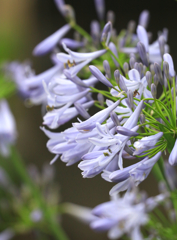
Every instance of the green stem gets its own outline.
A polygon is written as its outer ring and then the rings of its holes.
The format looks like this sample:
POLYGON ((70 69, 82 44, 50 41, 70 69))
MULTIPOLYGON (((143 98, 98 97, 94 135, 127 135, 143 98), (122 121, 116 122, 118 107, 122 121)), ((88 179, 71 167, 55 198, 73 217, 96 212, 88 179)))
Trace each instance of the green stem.
POLYGON ((68 240, 68 238, 63 230, 59 224, 53 217, 47 206, 38 189, 29 176, 27 171, 20 156, 14 146, 11 149, 11 157, 12 163, 17 171, 19 175, 23 180, 23 181, 27 183, 31 189, 31 190, 33 193, 35 198, 37 199, 43 210, 44 216, 49 227, 57 240, 68 240))
POLYGON ((72 28, 82 35, 84 37, 90 42, 92 42, 92 38, 91 37, 85 30, 75 23, 71 23, 73 24, 70 24, 72 28))

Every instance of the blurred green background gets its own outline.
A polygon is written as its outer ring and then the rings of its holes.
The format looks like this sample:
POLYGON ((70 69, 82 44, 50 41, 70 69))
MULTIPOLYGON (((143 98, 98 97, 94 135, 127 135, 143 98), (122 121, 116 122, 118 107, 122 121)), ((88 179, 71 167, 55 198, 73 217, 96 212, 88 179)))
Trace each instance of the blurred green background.
MULTIPOLYGON (((31 60, 36 73, 40 73, 51 66, 49 56, 34 58, 31 53, 33 49, 39 42, 62 26, 65 22, 55 6, 54 0, 0 0, 0 62, 19 60, 17 61, 31 60)), ((170 0, 160 1, 156 0, 154 1, 120 0, 110 1, 106 0, 106 4, 107 10, 114 10, 116 17, 115 28, 119 31, 127 26, 129 20, 134 20, 138 23, 138 18, 141 11, 145 9, 149 10, 151 14, 150 24, 147 30, 152 31, 154 40, 156 39, 158 30, 162 30, 165 27, 169 29, 169 38, 168 42, 173 59, 177 63, 177 6, 177 2, 170 0)), ((46 148, 47 139, 39 128, 42 124, 41 106, 36 106, 27 108, 21 98, 15 95, 9 98, 10 107, 16 119, 18 134, 17 147, 24 160, 26 165, 32 163, 38 166, 39 170, 43 164, 50 161, 53 157, 46 148)), ((109 197, 108 192, 113 185, 102 180, 100 175, 93 179, 83 179, 77 165, 67 167, 59 159, 54 165, 56 173, 56 181, 60 190, 62 201, 72 202, 78 204, 93 207, 104 201, 108 201, 109 197)), ((86 240, 107 239, 106 234, 98 234, 93 232, 86 226, 65 215, 62 222, 67 233, 71 240, 80 239, 86 240)), ((71 1, 68 0, 67 3, 72 5, 75 9, 77 22, 89 32, 91 20, 97 19, 93 1, 89 0, 84 1, 80 0, 71 1)), ((146 190, 151 196, 157 193, 157 188, 152 175, 145 182, 141 184, 141 188, 146 190)), ((69 122, 64 128, 71 126, 69 122)), ((29 235, 28 239, 33 239, 29 235)), ((60 131, 65 129, 61 127, 60 131)))

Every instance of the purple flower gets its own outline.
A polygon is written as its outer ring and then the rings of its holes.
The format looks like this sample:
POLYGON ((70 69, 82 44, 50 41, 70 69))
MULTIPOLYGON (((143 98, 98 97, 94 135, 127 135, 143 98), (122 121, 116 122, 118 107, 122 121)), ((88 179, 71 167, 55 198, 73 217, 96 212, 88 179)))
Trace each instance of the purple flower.
POLYGON ((101 19, 101 22, 104 18, 105 12, 105 1, 103 0, 94 0, 95 4, 95 7, 100 21, 101 19))
POLYGON ((170 160, 168 160, 170 165, 176 165, 177 163, 177 140, 176 138, 175 144, 170 154, 169 159, 170 160))
POLYGON ((145 137, 140 140, 136 141, 134 144, 134 146, 136 150, 136 151, 132 154, 137 155, 143 152, 144 151, 152 148, 155 147, 155 146, 159 139, 163 136, 163 132, 160 132, 156 134, 151 136, 145 137))
POLYGON ((101 72, 98 68, 93 65, 90 65, 89 68, 92 74, 101 82, 107 86, 112 88, 114 86, 110 83, 109 79, 108 81, 107 79, 101 72))
POLYGON ((104 26, 101 36, 101 43, 103 43, 107 46, 108 46, 111 35, 112 29, 112 23, 110 21, 104 26))
POLYGON ((140 227, 148 222, 148 217, 147 213, 152 210, 162 201, 168 196, 164 195, 158 195, 154 197, 144 199, 143 195, 141 195, 135 191, 127 192, 123 197, 117 196, 119 197, 114 197, 111 201, 103 203, 95 207, 92 212, 97 218, 90 223, 91 228, 97 231, 108 231, 108 237, 111 239, 119 239, 122 235, 127 234, 133 240, 143 240, 143 238, 140 231, 140 227))
POLYGON ((46 54, 54 49, 54 47, 58 44, 60 40, 70 29, 71 28, 69 24, 67 24, 65 25, 50 36, 48 37, 37 45, 34 49, 33 52, 34 55, 38 56, 46 54))
POLYGON ((68 48, 75 49, 79 48, 84 47, 85 43, 83 42, 79 42, 75 40, 67 38, 63 38, 60 42, 61 45, 65 44, 68 48))
POLYGON ((139 17, 139 25, 140 25, 146 29, 149 22, 149 16, 150 18, 149 14, 150 15, 148 10, 143 10, 145 11, 142 11, 139 17))
POLYGON ((109 107, 103 110, 102 110, 91 117, 87 120, 83 122, 79 123, 73 123, 73 126, 79 130, 79 131, 83 130, 81 131, 86 131, 91 130, 95 127, 97 122, 101 123, 106 120, 109 115, 114 109, 115 108, 119 105, 120 101, 119 100, 113 104, 109 107))
POLYGON ((161 151, 154 156, 155 157, 149 158, 151 159, 146 158, 137 163, 125 168, 124 169, 111 172, 106 172, 102 174, 102 177, 106 180, 114 182, 118 182, 117 183, 110 191, 110 195, 114 195, 115 193, 119 193, 120 191, 124 191, 128 189, 129 189, 132 180, 132 178, 136 185, 137 185, 146 179, 155 163, 158 161, 161 155, 161 151))
POLYGON ((171 77, 174 77, 175 75, 174 66, 172 58, 170 54, 167 53, 163 55, 163 57, 164 61, 168 62, 169 66, 169 73, 171 77))
POLYGON ((7 100, 1 100, 0 103, 0 154, 6 157, 10 154, 10 150, 9 149, 10 145, 14 144, 17 135, 16 131, 16 127, 15 120, 6 101, 7 100))
MULTIPOLYGON (((58 109, 54 109, 51 111, 47 112, 45 116, 43 118, 44 121, 43 124, 48 126, 51 129, 57 128, 62 125, 69 121, 73 118, 80 114, 77 108, 75 107, 68 107, 73 104, 72 103, 68 103, 70 104, 67 104, 63 107, 58 109)), ((87 109, 91 107, 94 103, 94 101, 90 101, 86 103, 84 103, 81 105, 85 110, 85 108, 87 109)), ((77 103, 77 102, 78 101, 74 102, 77 103)))
POLYGON ((128 72, 129 80, 128 80, 124 77, 122 75, 122 80, 124 81, 125 85, 127 88, 127 89, 132 91, 133 93, 136 90, 138 90, 138 95, 136 97, 140 99, 142 95, 142 93, 145 98, 153 98, 151 93, 147 88, 147 84, 148 86, 145 75, 141 80, 141 78, 139 72, 135 69, 133 69, 128 72))
POLYGON ((63 0, 54 0, 57 7, 61 14, 64 15, 63 9, 65 5, 65 1, 63 0))
POLYGON ((101 50, 89 53, 82 53, 71 51, 69 48, 68 49, 64 43, 63 46, 66 52, 68 52, 68 54, 62 53, 58 53, 57 56, 58 60, 64 63, 66 63, 69 61, 71 64, 71 66, 66 70, 70 73, 71 77, 76 76, 79 71, 90 62, 95 59, 99 57, 105 53, 106 53, 107 50, 101 50))

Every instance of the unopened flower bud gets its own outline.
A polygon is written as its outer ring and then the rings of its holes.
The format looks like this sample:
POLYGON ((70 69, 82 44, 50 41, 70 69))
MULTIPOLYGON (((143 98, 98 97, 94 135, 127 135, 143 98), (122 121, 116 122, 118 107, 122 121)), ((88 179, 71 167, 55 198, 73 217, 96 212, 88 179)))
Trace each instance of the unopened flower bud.
POLYGON ((140 74, 141 78, 144 76, 143 69, 143 64, 141 63, 139 63, 140 74))
POLYGON ((154 70, 157 77, 162 86, 164 85, 164 80, 162 74, 161 68, 159 64, 158 63, 154 63, 154 70))
POLYGON ((120 79, 120 74, 119 70, 115 70, 114 73, 114 77, 117 84, 118 85, 119 85, 120 79))
POLYGON ((177 138, 174 145, 174 146, 171 152, 168 160, 169 164, 173 166, 173 165, 177 165, 177 138))
POLYGON ((125 72, 125 74, 127 74, 129 70, 129 66, 127 62, 125 62, 123 66, 123 68, 125 72))
POLYGON ((160 36, 158 40, 160 51, 162 59, 165 52, 165 40, 164 36, 160 36))
POLYGON ((144 65, 146 65, 148 67, 149 64, 148 61, 146 50, 144 44, 140 42, 138 42, 137 46, 140 57, 144 65))
POLYGON ((115 125, 116 126, 120 126, 120 122, 117 115, 113 110, 110 114, 110 116, 115 125))
MULTIPOLYGON (((112 42, 109 43, 109 49, 113 52, 111 53, 115 53, 114 54, 118 59, 118 54, 117 49, 114 43, 112 42)), ((119 64, 115 58, 111 55, 112 60, 113 60, 116 67, 118 68, 119 66, 119 64)))
POLYGON ((157 87, 157 86, 159 82, 158 78, 157 77, 155 73, 154 78, 154 83, 156 87, 157 87))
POLYGON ((143 75, 145 75, 147 70, 147 68, 144 64, 143 69, 143 75))
POLYGON ((101 106, 104 106, 104 96, 100 93, 98 93, 97 98, 101 106))
POLYGON ((152 80, 152 75, 150 71, 147 71, 146 74, 146 80, 148 84, 149 88, 151 88, 152 80))
POLYGON ((134 67, 135 62, 135 58, 133 57, 131 57, 129 61, 129 63, 132 70, 134 67))
POLYGON ((94 43, 97 44, 99 43, 100 37, 100 26, 98 21, 92 21, 90 26, 91 30, 91 35, 94 43))
POLYGON ((73 7, 71 5, 65 4, 63 7, 63 12, 64 16, 68 22, 73 23, 75 22, 75 13, 73 7))
POLYGON ((141 77, 142 74, 142 69, 140 65, 138 65, 140 64, 136 62, 134 65, 134 67, 139 73, 141 77))
POLYGON ((115 21, 115 13, 114 12, 110 10, 110 11, 107 12, 107 22, 109 22, 110 21, 113 25, 115 21))
POLYGON ((168 80, 170 78, 169 73, 169 66, 168 62, 164 61, 163 64, 163 70, 166 77, 168 80))
POLYGON ((120 75, 120 78, 119 85, 121 89, 122 90, 126 92, 128 91, 128 90, 125 84, 123 77, 120 75))
POLYGON ((61 14, 64 15, 63 10, 63 8, 65 4, 64 0, 54 0, 57 7, 61 14))
POLYGON ((101 82, 107 86, 109 87, 113 87, 113 86, 109 80, 104 76, 98 68, 93 65, 90 65, 89 68, 91 72, 93 75, 94 76, 101 82))
POLYGON ((147 28, 148 22, 149 24, 149 19, 150 15, 148 10, 143 10, 145 11, 142 11, 139 17, 139 25, 144 26, 142 27, 147 28))
POLYGON ((133 21, 131 20, 128 24, 127 29, 129 33, 133 33, 135 30, 136 25, 135 21, 133 21))
POLYGON ((136 132, 137 131, 139 127, 137 125, 137 130, 135 131, 132 131, 124 127, 120 126, 119 126, 115 129, 117 129, 117 132, 123 135, 128 136, 132 136, 130 137, 134 136, 138 136, 140 134, 136 132))
POLYGON ((154 64, 151 64, 150 66, 150 70, 153 77, 155 73, 154 68, 154 64))
POLYGON ((140 116, 140 123, 143 124, 145 123, 145 115, 141 113, 140 116))
POLYGON ((135 62, 134 66, 134 70, 135 68, 138 72, 139 70, 139 66, 138 62, 135 62))
POLYGON ((133 96, 133 91, 132 90, 128 90, 127 93, 127 95, 131 109, 135 108, 134 107, 134 102, 133 99, 134 101, 133 96))
POLYGON ((95 6, 98 16, 99 20, 103 20, 104 19, 105 11, 105 1, 103 0, 94 0, 95 4, 95 6))
POLYGON ((169 73, 171 77, 174 77, 175 75, 174 66, 172 58, 170 54, 167 53, 163 55, 163 57, 164 61, 168 62, 169 66, 169 73))
POLYGON ((151 85, 151 92, 154 99, 156 99, 157 94, 157 90, 155 84, 153 82, 151 85))
POLYGON ((108 45, 111 35, 112 27, 112 23, 110 21, 104 26, 101 36, 101 43, 105 43, 106 47, 108 45))
POLYGON ((83 105, 77 102, 75 102, 74 105, 79 114, 85 119, 89 119, 90 117, 89 113, 88 113, 84 107, 82 106, 83 105))
POLYGON ((103 62, 103 66, 107 77, 110 79, 111 77, 111 71, 109 63, 107 60, 104 60, 103 62))

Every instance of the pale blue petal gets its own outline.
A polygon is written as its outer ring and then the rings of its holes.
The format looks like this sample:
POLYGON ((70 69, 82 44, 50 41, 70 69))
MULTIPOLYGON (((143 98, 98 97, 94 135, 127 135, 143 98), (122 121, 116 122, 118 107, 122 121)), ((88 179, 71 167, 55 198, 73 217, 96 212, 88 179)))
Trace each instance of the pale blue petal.
POLYGON ((141 41, 144 45, 147 53, 149 50, 149 42, 147 32, 144 27, 143 27, 139 25, 137 28, 137 34, 140 41, 140 43, 141 41))
POLYGON ((67 24, 65 25, 50 36, 48 37, 36 46, 33 51, 33 54, 37 56, 43 55, 51 51, 57 44, 60 40, 70 29, 71 28, 69 24, 67 24))

